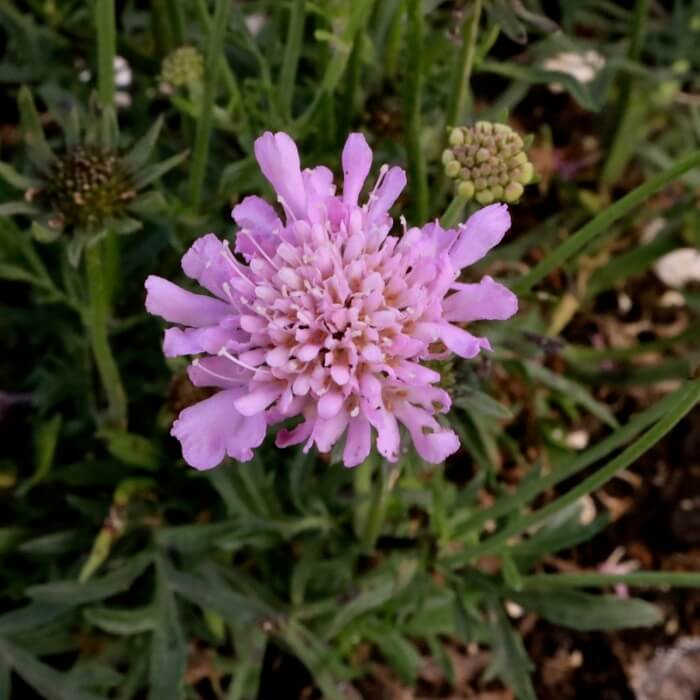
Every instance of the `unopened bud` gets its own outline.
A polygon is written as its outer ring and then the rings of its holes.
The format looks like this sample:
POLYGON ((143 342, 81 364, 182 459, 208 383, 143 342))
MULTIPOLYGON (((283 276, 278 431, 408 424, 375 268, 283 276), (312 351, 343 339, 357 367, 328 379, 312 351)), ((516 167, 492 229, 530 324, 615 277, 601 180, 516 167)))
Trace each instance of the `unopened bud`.
POLYGON ((467 200, 474 198, 481 204, 488 204, 497 201, 515 202, 523 195, 524 187, 532 181, 534 174, 534 169, 527 157, 525 144, 522 137, 506 124, 479 121, 474 126, 453 127, 449 134, 449 147, 441 154, 446 176, 454 180, 458 195, 467 200))

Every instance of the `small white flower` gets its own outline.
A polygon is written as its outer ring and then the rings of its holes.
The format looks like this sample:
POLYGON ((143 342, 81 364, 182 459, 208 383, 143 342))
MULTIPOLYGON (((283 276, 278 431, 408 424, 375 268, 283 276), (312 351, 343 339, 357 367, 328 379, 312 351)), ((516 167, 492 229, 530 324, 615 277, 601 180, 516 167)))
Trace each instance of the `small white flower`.
POLYGON ((132 71, 127 60, 121 56, 117 55, 114 59, 113 65, 114 69, 114 75, 115 85, 121 88, 130 86, 132 79, 132 71))
MULTIPOLYGON (((562 52, 546 59, 543 64, 543 68, 548 71, 564 73, 569 75, 579 82, 584 84, 592 82, 598 73, 605 65, 605 57, 595 50, 589 50, 581 53, 575 52, 562 52)), ((552 83, 548 86, 552 92, 563 92, 563 86, 558 83, 552 83)))
POLYGON ((654 265, 654 272, 661 281, 669 287, 679 289, 691 282, 700 282, 700 251, 690 247, 685 247, 673 251, 661 257, 654 265))

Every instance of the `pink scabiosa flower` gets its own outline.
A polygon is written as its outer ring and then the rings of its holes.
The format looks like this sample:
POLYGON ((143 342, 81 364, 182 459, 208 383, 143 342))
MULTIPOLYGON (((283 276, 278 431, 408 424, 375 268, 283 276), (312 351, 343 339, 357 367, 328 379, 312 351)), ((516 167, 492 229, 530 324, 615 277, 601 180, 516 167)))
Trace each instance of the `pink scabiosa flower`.
POLYGON ((296 426, 278 431, 276 444, 281 447, 300 443, 327 453, 338 440, 344 439, 343 461, 349 468, 365 461, 375 438, 378 452, 393 463, 400 455, 400 424, 405 427, 421 457, 432 464, 441 462, 460 447, 456 434, 435 418, 450 409, 450 396, 437 386, 441 375, 421 363, 456 355, 470 359, 491 345, 458 325, 472 321, 506 319, 517 311, 517 299, 510 291, 487 276, 475 284, 457 282, 462 269, 480 259, 503 238, 511 222, 505 205, 486 206, 455 230, 443 230, 436 221, 421 228, 404 228, 402 236, 389 235, 394 223, 388 213, 407 182, 402 168, 383 166, 365 204, 357 203, 372 163, 372 152, 362 134, 350 134, 342 153, 343 193, 337 195, 331 171, 323 166, 302 170, 296 145, 287 134, 267 132, 255 142, 255 155, 263 173, 276 191, 284 216, 256 195, 245 198, 231 213, 239 228, 234 249, 211 233, 197 240, 182 259, 182 270, 212 295, 195 294, 157 276, 147 278, 146 310, 176 325, 165 332, 164 351, 167 356, 197 355, 188 370, 194 385, 219 388, 218 393, 180 412, 171 432, 181 442, 185 460, 198 470, 216 467, 227 455, 245 462, 262 443, 269 425, 299 417, 296 426))

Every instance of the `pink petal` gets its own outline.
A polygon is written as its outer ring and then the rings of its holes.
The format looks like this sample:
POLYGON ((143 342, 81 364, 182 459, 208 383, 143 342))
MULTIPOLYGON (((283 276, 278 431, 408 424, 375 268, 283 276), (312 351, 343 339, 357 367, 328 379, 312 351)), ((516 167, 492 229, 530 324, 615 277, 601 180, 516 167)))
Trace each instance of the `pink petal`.
POLYGON ((484 276, 478 284, 455 284, 456 292, 442 301, 443 317, 449 321, 469 322, 479 320, 505 320, 517 313, 518 305, 517 297, 505 286, 496 282, 490 276, 484 276))
POLYGON ((235 407, 242 415, 251 416, 261 412, 268 408, 281 394, 285 385, 276 382, 253 384, 255 388, 249 393, 237 399, 235 403, 235 407))
POLYGON ((229 282, 233 272, 230 265, 225 259, 225 255, 230 255, 224 243, 213 234, 208 234, 196 240, 182 258, 182 269, 188 277, 197 281, 210 292, 223 299, 228 300, 223 285, 229 282))
POLYGON ((320 398, 317 409, 319 416, 324 419, 329 419, 336 416, 343 406, 345 400, 342 394, 338 392, 329 391, 320 398))
POLYGON ((426 461, 432 464, 437 464, 443 462, 451 454, 457 451, 460 446, 458 437, 452 430, 442 427, 427 411, 415 407, 403 401, 396 409, 396 413, 399 419, 408 429, 418 454, 426 461))
POLYGON ((320 452, 325 453, 330 452, 336 441, 340 438, 346 427, 348 422, 349 416, 347 411, 343 410, 333 417, 328 419, 317 418, 311 436, 310 441, 316 444, 320 452))
POLYGON ((209 398, 183 410, 173 425, 170 433, 181 442, 184 460, 193 467, 200 470, 210 469, 218 465, 228 455, 240 461, 248 461, 253 457, 252 449, 262 444, 266 430, 266 423, 263 415, 247 418, 242 416, 235 410, 235 400, 240 392, 239 388, 220 392, 209 398))
POLYGON ((282 228, 282 224, 273 207, 265 200, 257 196, 247 196, 238 204, 233 209, 231 214, 233 219, 239 227, 247 229, 255 233, 271 233, 282 228))
POLYGON ((301 443, 308 439, 313 429, 315 420, 306 420, 291 429, 283 429, 278 432, 275 443, 278 447, 282 448, 301 443))
POLYGON ((400 442, 400 436, 398 423, 394 415, 388 411, 382 406, 373 406, 366 400, 363 404, 363 411, 370 423, 377 430, 377 448, 380 454, 386 458, 389 462, 396 462, 399 456, 400 442))
POLYGON ((364 462, 367 458, 370 452, 371 446, 371 427, 369 421, 361 415, 350 420, 347 431, 343 457, 343 461, 346 467, 354 467, 364 462))
POLYGON ((377 221, 386 215, 389 211, 406 185, 406 176, 405 171, 401 168, 396 166, 389 169, 378 188, 376 188, 373 198, 370 202, 368 208, 368 221, 372 223, 377 221))
POLYGON ((293 140, 284 132, 271 133, 267 131, 255 141, 254 148, 256 158, 264 175, 271 184, 283 202, 296 217, 301 218, 306 214, 306 195, 297 147, 293 140))
POLYGON ((195 360, 187 369, 190 381, 197 387, 218 387, 226 389, 248 383, 253 375, 251 371, 235 364, 223 357, 208 357, 195 360))
POLYGON ((500 242, 511 225, 511 221, 507 206, 503 204, 493 204, 476 211, 459 229, 458 236, 449 253, 452 264, 458 270, 470 265, 484 257, 488 251, 500 242))
POLYGON ((145 305, 149 313, 160 316, 170 322, 195 327, 202 327, 216 324, 233 311, 231 306, 217 299, 192 293, 158 276, 150 275, 145 282, 147 293, 145 305))
POLYGON ((439 327, 441 339, 450 350, 461 357, 468 359, 475 357, 481 349, 492 350, 488 339, 478 337, 456 326, 446 323, 442 323, 439 327))
POLYGON ((364 136, 360 133, 351 133, 347 139, 342 154, 342 162, 344 175, 343 192, 343 200, 346 205, 353 206, 357 204, 358 198, 371 167, 372 161, 372 152, 364 136))
POLYGON ((324 166, 318 166, 311 169, 306 169, 302 172, 307 198, 307 208, 309 215, 309 220, 323 222, 327 209, 327 204, 333 196, 335 192, 335 186, 333 182, 333 174, 331 170, 324 166))

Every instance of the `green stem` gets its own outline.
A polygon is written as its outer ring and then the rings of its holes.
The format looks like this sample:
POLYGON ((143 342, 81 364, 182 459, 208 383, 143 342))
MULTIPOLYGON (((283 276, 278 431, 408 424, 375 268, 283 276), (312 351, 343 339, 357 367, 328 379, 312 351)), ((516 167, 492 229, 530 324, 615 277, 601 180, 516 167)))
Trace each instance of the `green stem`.
POLYGON ((193 209, 197 210, 200 204, 209 151, 213 117, 213 110, 219 71, 221 64, 225 33, 228 25, 228 20, 232 4, 230 0, 216 0, 215 13, 208 40, 205 64, 204 89, 200 115, 197 123, 192 161, 190 181, 190 202, 193 209))
POLYGON ((372 492, 372 499, 369 506, 362 539, 363 550, 368 554, 374 552, 377 540, 381 532, 384 521, 390 488, 390 478, 386 472, 384 460, 380 460, 377 464, 376 476, 372 492))
POLYGON ((298 64, 303 38, 305 14, 305 0, 294 0, 291 9, 291 14, 288 25, 287 39, 280 73, 278 91, 281 113, 287 117, 291 117, 291 107, 296 78, 298 64))
POLYGON ((463 23, 462 32, 462 44, 455 69, 454 80, 447 111, 447 126, 456 126, 462 123, 465 109, 465 104, 476 51, 476 43, 482 7, 482 0, 475 0, 471 14, 463 23))
POLYGON ((384 55, 384 79, 388 81, 392 81, 396 79, 398 68, 401 44, 401 39, 403 30, 404 0, 400 0, 397 5, 388 33, 384 55))
POLYGON ((338 37, 339 45, 348 47, 347 50, 334 50, 327 64, 319 86, 313 98, 307 108, 295 121, 295 132, 300 133, 308 128, 324 96, 328 95, 332 97, 345 72, 355 42, 360 40, 360 35, 364 28, 374 6, 375 0, 354 0, 354 3, 348 3, 350 10, 344 30, 338 37))
POLYGON ((105 286, 105 272, 102 259, 102 247, 99 242, 87 246, 85 252, 87 285, 89 296, 89 306, 85 314, 85 321, 94 357, 107 399, 110 425, 125 431, 127 424, 127 401, 117 365, 109 345, 107 324, 108 320, 108 307, 107 290, 105 286))
POLYGON ((540 524, 558 512, 602 486, 620 472, 634 462, 661 439, 693 408, 700 398, 700 379, 696 379, 675 392, 672 404, 665 415, 637 441, 623 451, 620 455, 585 479, 579 484, 555 500, 538 510, 518 518, 498 532, 471 549, 455 557, 454 561, 459 564, 466 563, 486 554, 496 552, 512 538, 521 534, 540 524))
MULTIPOLYGON (((630 73, 623 73, 620 77, 620 91, 615 126, 602 175, 603 183, 609 185, 617 180, 627 159, 625 155, 631 152, 631 144, 624 144, 629 138, 628 124, 631 112, 634 108, 633 101, 634 78, 630 73)), ((638 63, 644 43, 649 5, 649 0, 636 0, 630 43, 627 54, 627 58, 630 63, 638 63)))
MULTIPOLYGON (((251 151, 253 139, 249 118, 242 98, 239 84, 224 55, 222 55, 220 59, 222 79, 224 86, 228 92, 230 97, 227 109, 230 114, 237 109, 240 120, 239 129, 240 130, 239 141, 247 151, 251 151)), ((197 0, 195 7, 199 17, 200 21, 208 33, 211 30, 212 20, 208 12, 206 0, 197 0)))
POLYGON ((539 588, 550 590, 554 588, 585 587, 595 587, 622 584, 643 587, 661 587, 668 586, 682 588, 700 588, 700 572, 692 572, 639 571, 625 574, 609 574, 594 572, 587 572, 556 574, 540 574, 522 577, 525 590, 539 588))
POLYGON ((534 285, 545 277, 553 270, 567 261, 581 250, 597 236, 625 215, 645 202, 649 197, 693 168, 700 166, 700 151, 695 151, 679 161, 665 172, 661 173, 633 190, 596 216, 549 254, 528 273, 515 283, 511 288, 515 293, 521 295, 529 291, 534 285))
POLYGON ((462 219, 464 208, 468 201, 458 195, 455 195, 440 220, 441 226, 446 229, 453 228, 462 219))
POLYGON ((185 31, 185 22, 184 3, 180 0, 166 0, 166 4, 168 11, 170 25, 174 44, 174 49, 184 44, 185 31))
POLYGON ((96 0, 96 21, 98 68, 98 96, 101 103, 104 107, 114 105, 114 60, 116 52, 116 36, 114 0, 96 0))
POLYGON ((422 126, 421 111, 424 76, 424 62, 423 51, 424 45, 423 6, 421 0, 407 0, 408 26, 407 38, 409 46, 407 65, 406 118, 407 122, 406 139, 407 162, 411 187, 414 197, 414 213, 417 221, 424 221, 428 215, 428 193, 426 161, 422 146, 422 126))

